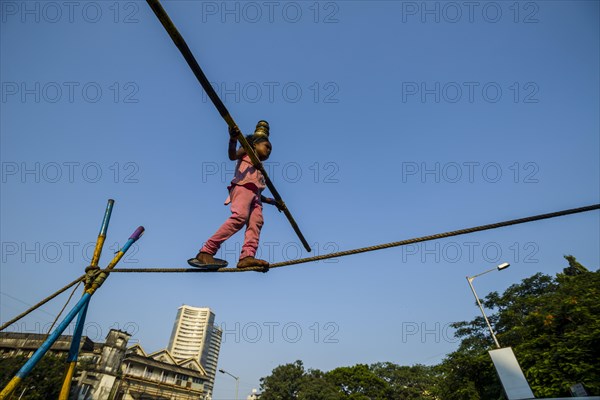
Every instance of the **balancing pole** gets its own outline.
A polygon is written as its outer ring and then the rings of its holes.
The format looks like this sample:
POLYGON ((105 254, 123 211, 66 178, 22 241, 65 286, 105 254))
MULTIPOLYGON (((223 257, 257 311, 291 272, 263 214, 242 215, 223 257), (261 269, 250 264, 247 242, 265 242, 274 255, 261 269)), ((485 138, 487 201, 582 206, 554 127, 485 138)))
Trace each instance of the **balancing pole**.
POLYGON ((194 74, 222 117, 231 129, 240 133, 237 138, 240 143, 250 158, 254 166, 262 173, 265 178, 266 184, 276 201, 283 205, 281 208, 306 250, 309 252, 312 250, 304 237, 292 215, 268 176, 261 162, 233 119, 205 75, 185 41, 158 0, 147 0, 147 2, 187 62, 194 74))

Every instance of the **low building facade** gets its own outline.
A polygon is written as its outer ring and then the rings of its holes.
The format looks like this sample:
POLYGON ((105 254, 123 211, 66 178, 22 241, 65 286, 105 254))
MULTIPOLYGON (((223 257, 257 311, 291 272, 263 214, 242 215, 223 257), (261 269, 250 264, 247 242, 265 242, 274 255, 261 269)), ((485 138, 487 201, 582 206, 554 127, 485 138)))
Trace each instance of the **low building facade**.
POLYGON ((148 400, 152 399, 163 400, 204 400, 208 397, 205 386, 209 381, 205 371, 197 360, 190 359, 177 362, 167 349, 147 354, 140 345, 134 345, 128 349, 122 364, 122 376, 118 387, 116 391, 115 400, 148 400))
MULTIPOLYGON (((119 330, 111 329, 104 343, 96 343, 85 336, 81 338, 77 369, 73 378, 69 399, 75 400, 140 400, 144 399, 185 400, 208 400, 206 386, 211 381, 200 363, 194 359, 176 361, 167 350, 161 350, 148 355, 139 344, 127 348, 131 334, 119 330)), ((0 332, 0 359, 22 355, 30 358, 48 337, 43 334, 9 332, 0 332)), ((62 335, 49 350, 50 353, 66 356, 70 350, 72 336, 62 335)))

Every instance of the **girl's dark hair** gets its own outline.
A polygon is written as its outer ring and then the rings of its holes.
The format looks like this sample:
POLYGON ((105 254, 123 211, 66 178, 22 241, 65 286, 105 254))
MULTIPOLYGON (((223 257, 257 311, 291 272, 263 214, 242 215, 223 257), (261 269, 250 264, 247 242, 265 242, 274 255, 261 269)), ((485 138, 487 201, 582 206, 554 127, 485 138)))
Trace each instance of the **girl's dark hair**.
POLYGON ((261 135, 257 135, 251 134, 246 136, 246 139, 251 146, 255 146, 254 145, 264 141, 269 141, 269 139, 267 136, 261 135))
POLYGON ((254 139, 255 139, 253 134, 249 134, 251 135, 246 135, 246 139, 251 146, 254 146, 254 139))

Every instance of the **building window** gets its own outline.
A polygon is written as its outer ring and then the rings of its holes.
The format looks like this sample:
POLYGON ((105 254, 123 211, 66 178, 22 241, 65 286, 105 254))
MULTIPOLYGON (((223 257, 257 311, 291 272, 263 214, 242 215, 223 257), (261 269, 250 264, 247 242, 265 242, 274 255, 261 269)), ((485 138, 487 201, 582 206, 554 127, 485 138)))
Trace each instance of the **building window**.
POLYGON ((90 391, 91 388, 92 390, 92 386, 88 384, 83 384, 82 387, 81 392, 81 394, 84 398, 90 391))

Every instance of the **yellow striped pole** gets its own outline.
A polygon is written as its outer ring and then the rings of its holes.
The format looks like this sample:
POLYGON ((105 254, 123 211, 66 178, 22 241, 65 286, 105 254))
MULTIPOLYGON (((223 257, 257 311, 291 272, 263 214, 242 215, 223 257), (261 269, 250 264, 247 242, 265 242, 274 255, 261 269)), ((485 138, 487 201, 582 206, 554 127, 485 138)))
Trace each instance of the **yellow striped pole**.
MULTIPOLYGON (((67 365, 65 375, 59 396, 59 400, 68 400, 71 384, 78 358, 80 342, 85 321, 88 305, 86 304, 84 308, 79 313, 67 360, 67 365)), ((109 199, 97 239, 90 267, 92 269, 97 269, 103 247, 106 237, 108 227, 114 204, 114 199, 109 199)))
POLYGON ((74 318, 88 302, 91 296, 86 293, 69 313, 65 318, 46 340, 16 374, 0 393, 0 400, 7 399, 12 393, 21 381, 27 377, 27 376, 36 365, 50 348, 74 318))
POLYGON ((103 220, 97 240, 92 259, 91 264, 93 266, 97 266, 99 261, 102 250, 105 240, 108 227, 114 204, 114 199, 109 199, 103 220))
MULTIPOLYGON (((140 226, 134 232, 119 252, 118 251, 105 270, 109 270, 113 269, 123 256, 128 250, 132 244, 136 242, 144 233, 144 227, 140 226)), ((109 272, 100 272, 91 284, 86 290, 86 293, 92 295, 104 282, 108 276, 109 272)))
MULTIPOLYGON (((46 340, 3 389, 0 393, 0 400, 8 399, 22 380, 25 378, 56 341, 76 315, 80 314, 80 321, 85 320, 85 313, 91 297, 107 278, 108 273, 102 271, 93 281, 82 297, 64 319, 48 337, 46 340)), ((142 236, 144 229, 141 225, 134 232, 125 244, 109 264, 107 269, 113 269, 130 247, 142 236)), ((75 366, 68 365, 67 374, 73 373, 75 366)), ((64 390, 68 395, 68 390, 63 387, 61 394, 64 390)), ((79 344, 80 338, 75 343, 79 344)), ((83 322, 79 325, 83 327, 83 322)))
MULTIPOLYGON (((109 274, 102 272, 96 278, 90 287, 61 323, 57 327, 40 347, 24 365, 7 385, 0 393, 0 400, 6 399, 10 396, 21 381, 26 377, 45 354, 75 317, 78 314, 87 306, 93 294, 103 283, 109 274)), ((128 250, 143 234, 144 229, 141 225, 134 232, 125 244, 109 264, 107 269, 113 269, 119 261, 128 250)))
POLYGON ((67 360, 67 365, 65 375, 59 396, 59 400, 68 400, 71 384, 78 358, 79 348, 88 307, 90 301, 88 301, 78 314, 78 319, 76 325, 74 334, 71 341, 71 345, 67 360))
POLYGON ((67 366, 64 381, 59 396, 59 400, 68 399, 69 394, 71 386, 71 382, 74 375, 75 368, 77 364, 77 361, 71 361, 67 366))
POLYGON ((16 388, 21 382, 22 378, 18 376, 15 376, 0 393, 0 399, 2 400, 7 398, 16 388))

